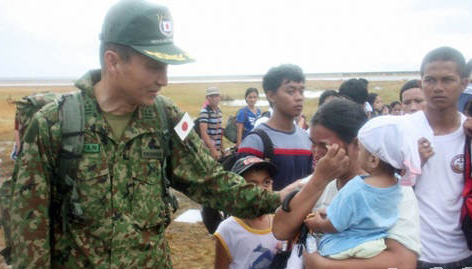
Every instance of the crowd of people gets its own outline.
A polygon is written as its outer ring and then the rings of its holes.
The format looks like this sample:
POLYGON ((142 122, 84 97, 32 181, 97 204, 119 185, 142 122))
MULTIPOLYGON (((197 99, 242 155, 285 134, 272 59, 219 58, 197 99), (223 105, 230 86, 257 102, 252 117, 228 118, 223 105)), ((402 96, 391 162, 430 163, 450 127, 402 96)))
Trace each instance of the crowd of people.
MULTIPOLYGON (((291 184, 308 184, 316 178, 321 186, 304 187, 291 201, 292 210, 288 212, 279 209, 273 220, 272 233, 281 241, 274 241, 266 228, 271 219, 267 217, 264 232, 250 222, 240 220, 231 237, 225 220, 221 225, 226 237, 217 231, 215 268, 247 268, 265 262, 283 247, 295 243, 300 225, 305 224, 313 236, 309 236, 304 256, 291 255, 286 268, 385 268, 389 267, 406 268, 461 268, 472 265, 472 254, 460 225, 464 185, 464 117, 461 112, 467 113, 467 102, 458 108, 459 100, 472 96, 463 89, 472 87, 467 84, 472 68, 472 60, 467 65, 459 51, 448 47, 440 47, 425 56, 421 69, 421 79, 407 80, 399 90, 399 101, 393 101, 390 106, 384 105, 379 93, 368 93, 368 82, 364 79, 350 79, 342 83, 337 91, 327 90, 319 97, 319 107, 307 130, 297 125, 303 104, 304 74, 296 65, 283 65, 271 68, 263 78, 263 88, 270 104, 271 114, 253 128, 267 133, 273 144, 274 155, 269 161, 278 168, 278 173, 270 175, 274 190, 280 190, 291 184), (331 150, 331 158, 341 155, 350 159, 343 172, 334 172, 344 165, 340 159, 327 165, 325 160, 331 150), (247 234, 242 239, 235 236, 241 228, 247 234), (265 252, 269 241, 273 247, 271 256, 265 252), (316 252, 307 247, 315 245, 316 252), (221 256, 225 261, 222 267, 221 256)), ((237 146, 240 158, 265 158, 265 143, 259 135, 250 132, 237 146)))
POLYGON ((172 21, 168 8, 143 1, 120 1, 108 11, 102 27, 100 53, 101 69, 89 71, 74 84, 79 91, 44 107, 34 116, 19 143, 11 185, 11 201, 6 205, 11 221, 11 255, 13 268, 172 268, 169 248, 164 232, 170 221, 172 199, 168 188, 174 188, 202 205, 209 212, 224 212, 230 216, 215 227, 215 268, 268 268, 277 260, 279 268, 418 268, 462 269, 472 266, 472 237, 462 226, 463 214, 472 214, 472 195, 463 199, 470 157, 464 156, 467 134, 472 134, 472 120, 465 117, 472 112, 471 61, 467 65, 462 53, 450 47, 441 47, 428 52, 421 63, 419 79, 406 82, 400 90, 399 99, 386 106, 378 94, 368 92, 368 80, 361 78, 349 79, 342 83, 337 91, 329 90, 320 95, 318 111, 308 122, 303 114, 305 75, 299 65, 285 64, 270 68, 262 78, 262 87, 270 106, 270 113, 264 113, 255 105, 259 95, 257 88, 248 88, 245 93, 246 107, 239 110, 236 117, 237 133, 235 163, 226 171, 219 162, 224 156, 224 146, 220 88, 210 86, 206 91, 206 102, 200 112, 199 136, 188 125, 189 116, 158 92, 167 85, 167 65, 190 63, 192 58, 174 44, 172 21), (77 115, 82 115, 80 131, 68 132, 64 127, 63 106, 68 98, 81 99, 77 115), (64 140, 75 136, 85 149, 78 151, 64 146, 64 140), (71 159, 67 168, 62 167, 62 159, 71 159))

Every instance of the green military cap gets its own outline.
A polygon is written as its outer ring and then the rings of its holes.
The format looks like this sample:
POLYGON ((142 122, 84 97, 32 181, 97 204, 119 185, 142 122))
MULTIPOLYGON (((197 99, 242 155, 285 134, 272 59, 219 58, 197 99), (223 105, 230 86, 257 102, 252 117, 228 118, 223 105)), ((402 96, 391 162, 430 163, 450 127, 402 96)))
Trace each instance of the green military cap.
POLYGON ((168 64, 181 64, 195 61, 189 55, 173 44, 173 22, 169 11, 166 7, 139 0, 126 0, 119 2, 110 9, 105 18, 100 36, 101 42, 109 42, 129 46, 143 54, 157 61, 168 64))

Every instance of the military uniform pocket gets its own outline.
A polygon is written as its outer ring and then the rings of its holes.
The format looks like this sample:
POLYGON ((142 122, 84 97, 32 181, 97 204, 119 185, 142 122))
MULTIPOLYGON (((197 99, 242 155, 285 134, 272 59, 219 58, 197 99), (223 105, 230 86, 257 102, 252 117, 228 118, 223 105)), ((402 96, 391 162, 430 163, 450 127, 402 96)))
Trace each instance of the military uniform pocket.
POLYGON ((154 159, 148 160, 141 160, 139 165, 140 169, 133 169, 132 173, 133 183, 132 212, 135 224, 142 228, 152 227, 163 224, 165 219, 165 204, 163 198, 163 192, 161 178, 161 165, 159 161, 154 159))
POLYGON ((77 189, 79 197, 79 202, 84 213, 84 218, 99 220, 105 217, 107 209, 111 208, 110 202, 111 192, 111 188, 109 175, 109 171, 106 165, 100 165, 96 163, 88 163, 80 162, 77 181, 77 189), (89 217, 93 216, 93 218, 89 217))

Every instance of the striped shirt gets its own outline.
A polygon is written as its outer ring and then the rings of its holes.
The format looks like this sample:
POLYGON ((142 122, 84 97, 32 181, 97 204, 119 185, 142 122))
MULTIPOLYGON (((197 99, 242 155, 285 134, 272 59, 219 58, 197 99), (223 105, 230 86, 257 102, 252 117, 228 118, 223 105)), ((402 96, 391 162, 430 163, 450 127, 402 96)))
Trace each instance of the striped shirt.
POLYGON ((201 110, 199 116, 200 118, 200 122, 205 123, 208 125, 207 129, 207 133, 212 141, 214 146, 216 150, 221 150, 222 130, 222 112, 218 107, 215 112, 211 107, 207 105, 206 107, 201 110))
MULTIPOLYGON (((283 188, 298 179, 303 178, 312 173, 313 169, 313 161, 311 150, 311 142, 306 131, 295 125, 293 132, 285 132, 274 129, 263 123, 258 126, 254 129, 263 129, 271 139, 274 149, 274 158, 270 161, 278 167, 278 173, 273 179, 273 189, 277 191, 283 188)), ((245 155, 254 155, 262 158, 264 150, 262 139, 256 134, 250 134, 242 141, 238 153, 245 155)))

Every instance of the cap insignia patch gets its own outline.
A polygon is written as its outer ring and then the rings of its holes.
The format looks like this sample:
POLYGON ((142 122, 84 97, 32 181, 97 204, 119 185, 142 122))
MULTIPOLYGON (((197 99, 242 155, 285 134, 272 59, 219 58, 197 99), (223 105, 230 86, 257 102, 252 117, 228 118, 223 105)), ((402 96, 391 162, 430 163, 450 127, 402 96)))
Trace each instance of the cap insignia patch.
POLYGON ((167 19, 162 19, 164 20, 160 20, 159 25, 159 26, 161 33, 168 37, 172 35, 173 32, 172 21, 167 19))

